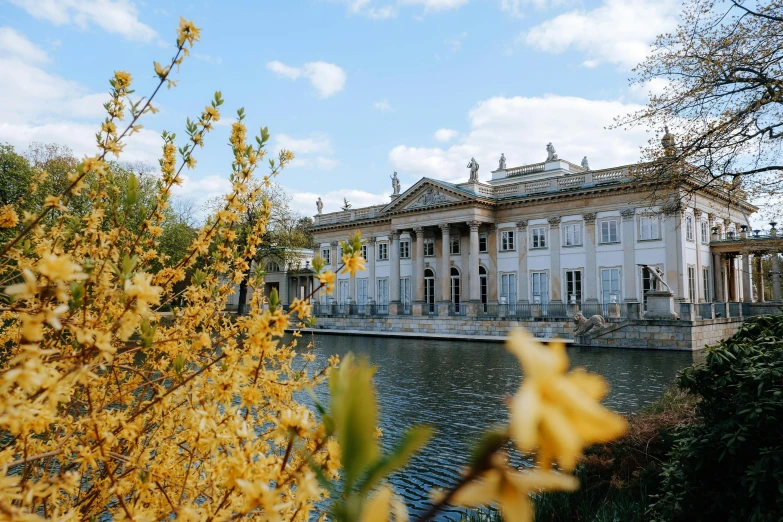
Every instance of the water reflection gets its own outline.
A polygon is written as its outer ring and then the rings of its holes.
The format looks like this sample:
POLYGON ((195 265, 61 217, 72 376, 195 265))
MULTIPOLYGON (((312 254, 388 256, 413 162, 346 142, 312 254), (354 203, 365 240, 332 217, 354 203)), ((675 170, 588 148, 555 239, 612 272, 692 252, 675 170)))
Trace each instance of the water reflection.
MULTIPOLYGON (((518 388, 522 374, 517 361, 501 344, 476 342, 423 340, 327 335, 316 335, 312 338, 320 367, 331 354, 344 355, 349 352, 367 355, 372 363, 378 366, 375 380, 378 390, 381 411, 382 443, 388 448, 409 425, 425 423, 435 426, 437 431, 434 440, 409 465, 408 471, 392 480, 396 490, 404 496, 409 507, 415 513, 427 505, 426 493, 432 488, 453 483, 466 460, 469 445, 476 435, 489 426, 506 421, 507 411, 504 400, 518 388)), ((659 397, 681 368, 691 365, 698 353, 585 348, 570 348, 568 353, 574 366, 580 366, 606 377, 611 385, 611 391, 605 402, 608 407, 623 413, 630 413, 659 397)))

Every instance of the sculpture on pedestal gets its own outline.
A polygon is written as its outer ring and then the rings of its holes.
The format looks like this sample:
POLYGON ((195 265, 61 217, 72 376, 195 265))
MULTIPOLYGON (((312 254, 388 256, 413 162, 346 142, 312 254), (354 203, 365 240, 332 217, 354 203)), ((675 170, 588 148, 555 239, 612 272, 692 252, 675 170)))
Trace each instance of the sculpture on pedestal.
POLYGON ((657 267, 644 264, 640 264, 637 266, 641 266, 646 270, 654 280, 657 283, 660 283, 661 287, 656 284, 657 291, 664 291, 672 293, 671 289, 664 279, 664 275, 661 269, 657 267))
POLYGON ((558 156, 552 143, 553 142, 549 142, 546 147, 547 153, 547 157, 546 162, 556 161, 558 160, 558 156))
POLYGON ((574 316, 573 320, 576 325, 574 336, 582 336, 586 334, 594 328, 601 329, 605 327, 605 322, 602 316, 597 314, 592 316, 588 319, 581 312, 577 312, 574 316))
POLYGON ((479 165, 473 156, 467 166, 470 170, 470 175, 469 182, 478 182, 478 175, 479 165))
POLYGON ((581 166, 587 171, 591 170, 590 169, 589 163, 587 157, 588 156, 584 156, 581 162, 581 166))
POLYGON ((393 193, 394 197, 400 194, 400 184, 399 180, 397 176, 397 172, 395 171, 391 177, 392 183, 393 193))
POLYGON ((503 152, 501 155, 499 161, 499 165, 498 170, 505 170, 506 168, 506 159, 503 152))
POLYGON ((317 211, 318 215, 321 215, 322 213, 323 207, 323 203, 321 198, 319 196, 316 202, 317 211))

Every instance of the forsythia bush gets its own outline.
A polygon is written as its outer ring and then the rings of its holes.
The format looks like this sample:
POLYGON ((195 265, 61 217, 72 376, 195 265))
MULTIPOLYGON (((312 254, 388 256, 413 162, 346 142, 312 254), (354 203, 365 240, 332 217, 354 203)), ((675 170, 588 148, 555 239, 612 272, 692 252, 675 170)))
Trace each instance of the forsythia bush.
MULTIPOLYGON (((111 99, 105 106, 108 114, 97 136, 98 155, 85 158, 69 176, 70 185, 61 193, 45 195, 45 207, 39 214, 21 214, 13 204, 0 209, 0 227, 16 232, 0 248, 0 343, 5 355, 0 372, 0 519, 233 519, 251 516, 264 520, 311 520, 324 499, 331 496, 329 514, 340 521, 405 520, 405 506, 383 479, 401 467, 432 433, 428 428, 412 428, 389 454, 381 455, 376 437, 377 409, 369 364, 351 357, 313 369, 314 354, 294 351, 298 340, 283 342, 285 328, 310 321, 310 304, 296 299, 285 313, 273 295, 255 291, 246 317, 223 314, 227 298, 247 271, 265 229, 266 217, 257 221, 245 244, 236 245, 237 227, 246 203, 259 200, 252 176, 266 156, 267 129, 249 143, 242 109, 231 129, 232 191, 198 234, 182 260, 172 264, 159 250, 160 223, 173 186, 181 182, 182 169, 196 166, 195 152, 220 117, 220 92, 195 121, 188 120, 186 144, 176 147, 175 134, 164 131, 158 195, 138 227, 137 182, 133 176, 120 188, 107 177, 107 155, 121 155, 125 139, 140 128, 140 117, 155 110, 151 103, 162 86, 174 87, 171 75, 199 39, 199 28, 181 19, 175 57, 166 65, 155 63, 158 85, 150 97, 132 100, 132 75, 118 70, 111 81, 111 99), (326 406, 313 399, 317 414, 295 400, 328 378, 331 400, 326 406), (75 196, 88 195, 89 211, 77 216, 69 206, 75 196), (183 302, 166 318, 157 309, 183 302)), ((500 504, 508 521, 531 520, 530 491, 577 488, 571 472, 585 445, 615 438, 625 430, 625 420, 599 405, 608 388, 601 377, 571 370, 562 344, 550 349, 519 333, 510 345, 524 367, 526 378, 512 402, 510 426, 485 434, 463 479, 447 492, 438 493, 429 517, 447 502, 460 505, 500 504), (537 452, 538 470, 523 473, 510 468, 504 455, 512 441, 521 452, 537 452)), ((364 271, 360 235, 344 243, 341 271, 364 271)), ((269 161, 270 172, 260 181, 267 184, 293 157, 288 151, 269 161)), ((332 291, 336 274, 315 260, 322 288, 332 291)), ((260 287, 263 274, 258 272, 250 285, 260 287)))

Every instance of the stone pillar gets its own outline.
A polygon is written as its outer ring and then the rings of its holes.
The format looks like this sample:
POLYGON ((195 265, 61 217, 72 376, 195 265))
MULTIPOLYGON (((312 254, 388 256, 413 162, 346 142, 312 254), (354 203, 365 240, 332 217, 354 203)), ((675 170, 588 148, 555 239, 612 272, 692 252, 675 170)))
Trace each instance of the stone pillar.
POLYGON ((743 301, 749 303, 752 301, 752 297, 751 274, 750 265, 749 254, 747 251, 742 253, 742 272, 743 294, 743 301))
POLYGON ((585 248, 585 274, 583 275, 584 293, 585 302, 590 303, 597 303, 597 279, 596 252, 596 232, 595 227, 596 217, 596 213, 589 213, 583 215, 585 226, 584 242, 585 248))
POLYGON ((757 275, 756 279, 758 288, 757 289, 757 296, 758 302, 762 303, 766 301, 764 286, 764 281, 763 266, 762 262, 763 258, 763 252, 757 252, 754 257, 756 264, 757 275))
POLYGON ((331 254, 330 264, 334 272, 339 267, 342 261, 336 257, 338 257, 338 249, 339 241, 333 241, 330 243, 331 249, 331 254))
POLYGON ((695 286, 694 293, 696 303, 702 302, 702 295, 701 286, 703 285, 702 278, 701 253, 701 221, 702 211, 694 208, 694 242, 696 249, 695 281, 694 282, 695 286))
POLYGON ((518 302, 522 304, 529 304, 529 280, 527 256, 527 226, 528 222, 525 220, 516 221, 517 230, 518 262, 519 267, 518 284, 518 302))
MULTIPOLYGON (((622 240, 624 256, 623 261, 623 273, 622 277, 623 287, 623 299, 627 302, 638 302, 636 283, 636 277, 637 271, 635 261, 635 218, 636 212, 635 208, 628 208, 621 211, 622 221, 622 240)), ((597 280, 597 273, 595 277, 597 280)))
POLYGON ((488 302, 497 304, 498 300, 498 282, 499 274, 497 260, 499 238, 497 225, 493 223, 490 226, 487 238, 487 249, 490 260, 490 266, 488 266, 487 282, 488 290, 488 302))
POLYGON ((664 211, 664 233, 666 266, 665 267, 666 281, 672 289, 675 294, 675 298, 680 301, 686 301, 685 285, 684 282, 687 277, 683 266, 682 243, 682 232, 681 219, 682 213, 679 207, 668 209, 664 211))
POLYGON ((415 236, 415 258, 413 279, 414 283, 415 300, 420 303, 424 302, 425 297, 424 286, 424 242, 423 227, 413 227, 413 233, 415 236))
POLYGON ((451 302, 451 298, 450 251, 450 229, 449 224, 441 224, 439 227, 442 233, 442 243, 441 262, 439 267, 441 287, 441 292, 440 300, 443 304, 447 304, 451 302))
POLYGON ((773 296, 772 294, 773 301, 778 302, 781 300, 781 285, 780 262, 779 252, 772 252, 772 267, 773 289, 773 296))
POLYGON ((731 255, 727 254, 722 257, 722 284, 724 292, 724 297, 726 302, 730 302, 732 298, 731 276, 730 272, 731 268, 731 255))
POLYGON ((471 221, 467 223, 470 231, 469 240, 470 247, 469 254, 469 300, 473 303, 480 303, 480 290, 479 267, 479 230, 480 222, 476 221, 471 221))
POLYGON ((550 302, 557 303, 562 302, 561 295, 562 285, 561 281, 560 242, 560 226, 561 216, 553 216, 548 219, 550 230, 550 267, 551 297, 550 302))
MULTIPOLYGON (((392 230, 390 235, 391 239, 390 268, 389 293, 390 297, 390 304, 398 305, 401 299, 400 294, 400 230, 392 230)), ((397 307, 395 307, 395 313, 397 313, 397 307)), ((390 305, 390 314, 392 313, 390 305)))
POLYGON ((376 261, 376 237, 369 237, 367 241, 367 254, 368 258, 366 261, 368 273, 368 279, 367 298, 368 304, 374 300, 376 283, 375 285, 376 261))

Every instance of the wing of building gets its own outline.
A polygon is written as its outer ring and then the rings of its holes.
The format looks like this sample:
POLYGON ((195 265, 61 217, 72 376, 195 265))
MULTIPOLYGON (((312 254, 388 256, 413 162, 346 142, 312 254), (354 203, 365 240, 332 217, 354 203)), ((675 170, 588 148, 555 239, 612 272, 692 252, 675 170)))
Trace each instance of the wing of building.
POLYGON ((505 157, 486 183, 476 180, 457 184, 424 177, 387 204, 316 215, 313 229, 317 251, 333 269, 339 267, 341 256, 339 242, 358 230, 364 239, 367 270, 353 278, 340 274, 334 296, 316 295, 316 302, 376 306, 379 311, 391 304, 390 313, 406 313, 418 306, 425 315, 441 303, 480 311, 494 304, 542 305, 639 302, 644 310, 646 294, 657 283, 641 265, 656 266, 679 302, 748 301, 760 298, 754 288, 749 257, 753 252, 745 247, 725 248, 725 241, 747 237, 750 224, 747 217, 758 209, 724 188, 702 187, 704 180, 685 178, 676 186, 667 188, 670 204, 659 204, 661 184, 640 180, 637 172, 651 165, 626 166, 590 171, 586 159, 578 166, 551 153, 547 161, 505 169, 505 157))

